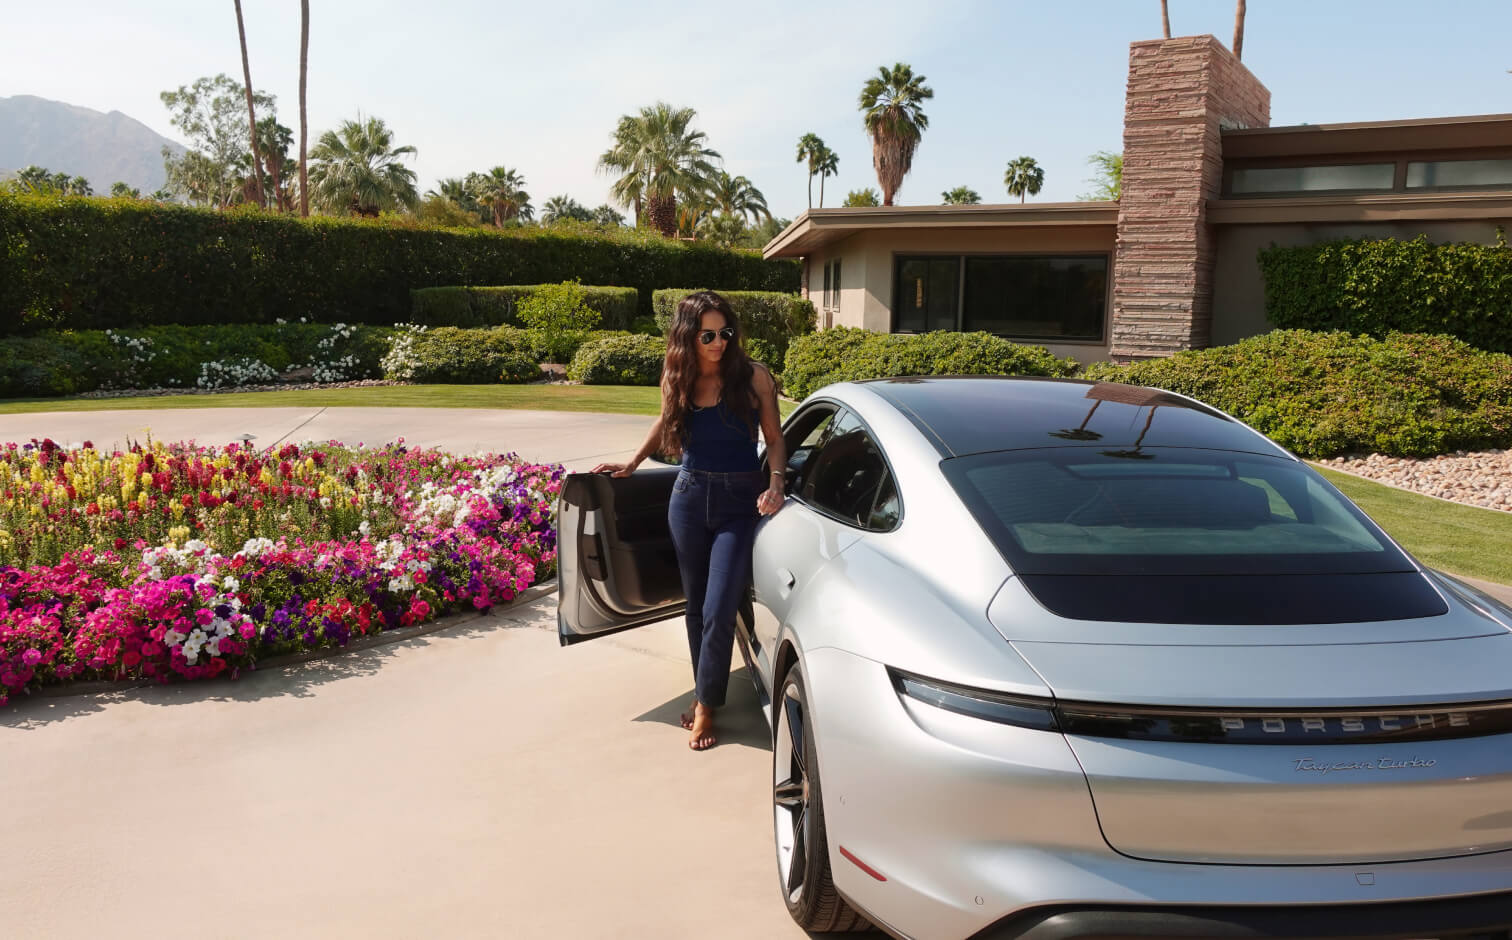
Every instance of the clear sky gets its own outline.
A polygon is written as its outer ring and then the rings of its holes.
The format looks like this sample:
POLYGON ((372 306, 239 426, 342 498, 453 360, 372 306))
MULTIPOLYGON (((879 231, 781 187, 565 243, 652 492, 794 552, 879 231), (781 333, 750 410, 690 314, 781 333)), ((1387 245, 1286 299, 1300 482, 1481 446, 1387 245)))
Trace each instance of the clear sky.
MULTIPOLYGON (((312 0, 308 103, 311 137, 360 112, 384 118, 400 143, 415 145, 421 192, 446 177, 503 164, 523 173, 536 206, 563 192, 592 207, 607 200, 609 180, 594 170, 618 117, 659 99, 691 108, 729 172, 750 177, 778 216, 793 217, 806 206, 806 174, 794 160, 797 138, 812 130, 840 155, 839 175, 826 182, 825 205, 837 205, 847 190, 876 184, 856 102, 861 86, 883 64, 906 61, 934 88, 927 131, 897 200, 901 204, 937 204, 941 190, 967 184, 991 203, 1009 201, 1001 182, 1006 161, 1023 154, 1036 158, 1047 176, 1038 201, 1067 201, 1088 190, 1086 158, 1096 150, 1119 150, 1129 42, 1160 37, 1159 0, 930 0, 768 0, 764 3, 574 0, 523 3, 494 0, 312 0)), ((1512 3, 1507 0, 1249 0, 1243 62, 1271 89, 1274 125, 1512 112, 1512 3)), ((176 137, 158 93, 220 71, 241 78, 232 0, 51 0, 41 3, 7 2, 0 18, 0 96, 28 94, 132 116, 167 136, 176 137)), ((299 4, 294 0, 244 0, 253 84, 277 96, 279 119, 297 131, 299 4)), ((1211 33, 1227 44, 1233 35, 1233 0, 1170 0, 1173 36, 1211 33)))

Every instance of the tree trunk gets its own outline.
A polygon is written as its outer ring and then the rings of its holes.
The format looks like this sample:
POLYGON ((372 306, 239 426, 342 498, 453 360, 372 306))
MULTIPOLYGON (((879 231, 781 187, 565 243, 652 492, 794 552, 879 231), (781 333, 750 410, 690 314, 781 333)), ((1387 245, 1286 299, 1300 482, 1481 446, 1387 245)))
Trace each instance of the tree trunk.
MULTIPOLYGON (((814 173, 813 169, 810 168, 808 179, 808 208, 813 209, 813 199, 812 180, 814 173)), ((822 206, 822 194, 821 196, 821 208, 822 206)), ((821 194, 822 192, 822 181, 821 183, 821 194)))
POLYGON ((651 225, 659 232, 666 237, 675 237, 677 230, 677 209, 675 196, 659 196, 653 195, 648 198, 646 207, 651 225))
POLYGON ((823 209, 823 204, 825 180, 826 174, 820 173, 821 180, 819 208, 823 209))
POLYGON ((1244 23, 1246 11, 1246 0, 1237 0, 1236 7, 1234 36, 1232 50, 1237 60, 1242 61, 1242 52, 1244 29, 1244 23))
POLYGON ((283 191, 282 191, 279 165, 281 160, 276 158, 282 155, 270 154, 268 169, 272 178, 273 194, 273 207, 275 212, 282 212, 284 208, 283 191))
POLYGON ((253 94, 243 16, 240 0, 234 0, 244 74, 246 102, 249 114, 250 139, 253 161, 253 174, 255 178, 255 193, 260 206, 266 209, 267 203, 262 183, 262 166, 258 144, 253 94))
POLYGON ((309 0, 301 0, 301 33, 299 89, 300 135, 299 170, 300 198, 300 217, 309 217, 309 208, 307 167, 307 104, 306 93, 309 31, 309 0))
POLYGON ((1171 33, 1168 6, 1168 0, 1161 0, 1161 9, 1163 29, 1163 38, 1167 39, 1171 39, 1171 33))

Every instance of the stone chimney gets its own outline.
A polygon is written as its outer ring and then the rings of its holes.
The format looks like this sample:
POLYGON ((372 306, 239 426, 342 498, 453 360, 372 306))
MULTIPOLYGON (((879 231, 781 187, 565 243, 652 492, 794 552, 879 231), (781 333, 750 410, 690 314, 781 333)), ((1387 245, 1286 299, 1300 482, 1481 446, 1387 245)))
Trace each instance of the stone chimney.
POLYGON ((1211 333, 1214 235, 1206 219, 1207 201, 1220 195, 1222 178, 1221 128, 1269 126, 1270 92, 1212 35, 1131 43, 1126 98, 1123 177, 1118 219, 1110 356, 1119 361, 1160 356, 1209 345, 1211 333))

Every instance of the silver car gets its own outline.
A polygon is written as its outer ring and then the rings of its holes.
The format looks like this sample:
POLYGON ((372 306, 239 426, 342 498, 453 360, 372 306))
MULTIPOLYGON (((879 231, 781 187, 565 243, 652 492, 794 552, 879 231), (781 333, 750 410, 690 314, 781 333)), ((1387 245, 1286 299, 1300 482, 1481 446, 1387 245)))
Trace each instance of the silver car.
MULTIPOLYGON (((774 732, 772 797, 778 886, 795 921, 814 932, 874 925, 900 938, 1058 938, 1100 936, 1512 937, 1512 610, 1413 559, 1314 470, 1234 418, 1178 394, 1106 383, 1000 378, 904 378, 833 385, 807 399, 784 425, 789 460, 786 507, 760 524, 754 549, 752 598, 737 622, 738 642, 774 732)), ((570 477, 561 495, 559 626, 564 645, 673 616, 683 604, 665 512, 676 468, 570 477)))

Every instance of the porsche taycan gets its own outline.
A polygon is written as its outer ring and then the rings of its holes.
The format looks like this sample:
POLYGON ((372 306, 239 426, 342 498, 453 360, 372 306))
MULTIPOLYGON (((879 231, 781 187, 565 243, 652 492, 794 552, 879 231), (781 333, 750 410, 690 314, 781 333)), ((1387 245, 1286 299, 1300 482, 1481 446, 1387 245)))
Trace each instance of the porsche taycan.
MULTIPOLYGON (((833 385, 809 397, 785 423, 787 503, 757 529, 750 598, 737 619, 737 642, 773 732, 771 803, 777 890, 797 923, 814 932, 875 926, 899 938, 1058 938, 1096 936, 1512 937, 1512 610, 1468 585, 1419 563, 1309 465, 1232 417, 1178 394, 1106 383, 1012 378, 895 378, 833 385)), ((678 468, 668 465, 622 477, 573 474, 561 491, 559 627, 565 645, 678 615, 683 601, 665 513, 678 468)))

